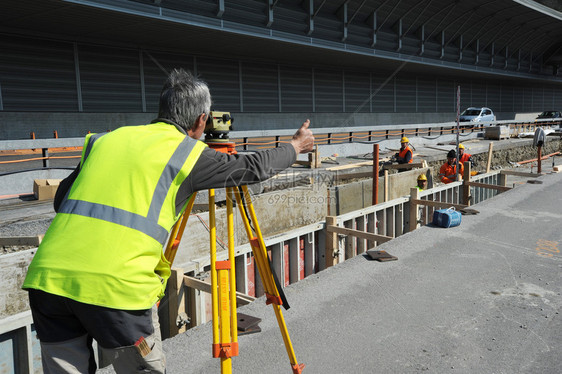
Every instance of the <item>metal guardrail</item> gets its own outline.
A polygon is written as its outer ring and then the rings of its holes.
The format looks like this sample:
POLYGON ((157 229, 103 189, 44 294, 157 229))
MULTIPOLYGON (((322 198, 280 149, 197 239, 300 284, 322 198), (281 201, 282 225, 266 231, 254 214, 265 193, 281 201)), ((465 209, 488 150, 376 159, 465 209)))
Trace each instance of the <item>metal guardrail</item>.
MULTIPOLYGON (((379 139, 386 139, 405 136, 436 136, 452 134, 456 132, 456 122, 445 122, 443 123, 370 126, 361 126, 349 127, 345 126, 328 128, 314 128, 315 137, 319 144, 333 144, 357 141, 363 141, 370 142, 379 139)), ((70 147, 83 147, 84 137, 75 137, 73 138, 42 139, 0 140, 0 151, 31 149, 46 149, 70 147)), ((231 139, 241 141, 240 143, 246 150, 251 140, 260 140, 267 139, 267 143, 271 143, 272 148, 276 142, 290 140, 294 133, 294 129, 289 130, 268 130, 234 131, 229 134, 231 139)), ((534 126, 538 124, 542 126, 560 126, 562 123, 562 119, 527 121, 499 121, 474 123, 470 122, 460 122, 461 132, 464 134, 481 131, 487 126, 509 125, 515 128, 534 126), (466 126, 475 126, 470 129, 466 126)))
MULTIPOLYGON (((326 128, 314 128, 315 142, 318 146, 352 143, 356 142, 363 143, 377 142, 385 140, 399 138, 404 136, 434 139, 444 135, 456 134, 456 123, 452 122, 435 124, 414 124, 383 126, 366 126, 326 128)), ((61 158, 76 158, 80 156, 63 156, 53 157, 49 152, 53 153, 68 150, 78 151, 82 149, 84 138, 74 138, 7 140, 0 141, 0 156, 8 151, 30 150, 41 151, 41 157, 24 158, 16 162, 22 162, 42 160, 42 169, 50 168, 50 159, 61 158)), ((236 141, 238 150, 245 151, 261 148, 269 148, 276 147, 280 144, 291 140, 294 130, 258 130, 256 131, 231 131, 230 136, 231 140, 236 141)), ((548 120, 524 121, 501 121, 474 123, 470 122, 461 123, 461 136, 469 136, 490 126, 504 126, 509 128, 508 132, 512 137, 523 132, 534 131, 535 126, 562 126, 562 119, 548 120)), ((4 163, 15 163, 14 159, 7 161, 0 161, 0 165, 4 163)))

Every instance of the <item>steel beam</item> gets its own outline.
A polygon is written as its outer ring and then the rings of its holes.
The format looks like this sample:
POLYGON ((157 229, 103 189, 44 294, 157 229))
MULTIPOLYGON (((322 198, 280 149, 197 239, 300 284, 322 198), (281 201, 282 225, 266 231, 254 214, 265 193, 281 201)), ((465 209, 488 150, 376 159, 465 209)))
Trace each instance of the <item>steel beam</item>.
POLYGON ((371 47, 375 47, 375 46, 377 42, 377 12, 375 11, 373 11, 370 17, 371 25, 371 47))
POLYGON ((216 14, 217 18, 222 18, 223 15, 225 11, 225 4, 224 0, 218 0, 218 7, 217 12, 216 14))
POLYGON ((344 42, 346 41, 348 34, 348 2, 350 1, 345 1, 343 5, 340 8, 338 12, 340 15, 342 20, 343 28, 343 33, 341 41, 344 42))

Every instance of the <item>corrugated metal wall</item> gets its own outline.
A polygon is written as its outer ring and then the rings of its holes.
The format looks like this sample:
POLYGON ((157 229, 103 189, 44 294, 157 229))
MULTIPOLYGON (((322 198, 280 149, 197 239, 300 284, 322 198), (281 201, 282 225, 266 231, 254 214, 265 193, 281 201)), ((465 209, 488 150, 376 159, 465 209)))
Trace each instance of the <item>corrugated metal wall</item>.
POLYGON ((349 113, 366 112, 371 112, 371 78, 369 73, 365 72, 345 72, 345 112, 349 113))
POLYGON ((344 90, 343 71, 339 70, 315 69, 314 74, 315 106, 317 112, 335 112, 339 113, 343 112, 343 106, 344 102, 343 95, 344 90))
POLYGON ((0 37, 0 81, 3 110, 64 111, 79 111, 74 58, 73 44, 69 43, 11 37, 0 37))
POLYGON ((175 68, 181 67, 187 70, 193 71, 194 67, 194 58, 191 56, 184 56, 142 51, 143 76, 146 110, 148 112, 157 112, 160 92, 168 72, 175 68))
POLYGON ((138 51, 86 45, 78 45, 78 52, 83 108, 84 112, 142 112, 142 105, 140 63, 138 51))
POLYGON ((391 113, 395 112, 395 79, 392 77, 387 77, 380 75, 372 74, 372 86, 373 94, 372 98, 373 104, 373 112, 384 113, 386 112, 391 113))
POLYGON ((210 85, 214 107, 235 112, 279 112, 286 113, 307 112, 330 113, 397 113, 454 112, 456 103, 456 86, 461 85, 461 106, 487 106, 498 112, 529 112, 556 109, 562 107, 562 88, 553 84, 507 83, 503 81, 466 79, 455 80, 424 74, 415 75, 380 71, 360 71, 337 68, 302 66, 288 66, 264 62, 260 63, 215 57, 206 57, 62 42, 19 37, 0 36, 0 80, 2 111, 107 112, 156 112, 161 86, 166 76, 165 72, 177 66, 194 71, 210 85))
POLYGON ((281 97, 281 112, 310 112, 310 110, 313 106, 313 91, 312 68, 299 68, 282 66, 280 67, 281 97))
POLYGON ((244 100, 244 112, 279 112, 279 96, 278 69, 277 65, 271 64, 247 63, 242 64, 242 92, 244 100))

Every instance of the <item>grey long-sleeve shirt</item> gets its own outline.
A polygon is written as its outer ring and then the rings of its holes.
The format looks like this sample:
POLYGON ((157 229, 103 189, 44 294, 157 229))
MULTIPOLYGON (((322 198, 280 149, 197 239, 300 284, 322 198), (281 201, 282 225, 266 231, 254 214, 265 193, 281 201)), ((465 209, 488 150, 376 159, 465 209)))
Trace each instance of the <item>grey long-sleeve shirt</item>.
MULTIPOLYGON (((181 186, 176 197, 176 208, 180 209, 193 192, 213 188, 219 188, 250 184, 265 180, 292 165, 296 159, 296 153, 293 146, 289 144, 281 144, 280 147, 242 155, 229 155, 207 148, 202 153, 188 176, 181 186)), ((55 211, 57 211, 64 197, 80 171, 78 166, 69 176, 62 181, 57 191, 54 202, 55 211)), ((176 126, 179 132, 185 133, 182 129, 176 126)), ((165 121, 174 124, 169 121, 165 121)))

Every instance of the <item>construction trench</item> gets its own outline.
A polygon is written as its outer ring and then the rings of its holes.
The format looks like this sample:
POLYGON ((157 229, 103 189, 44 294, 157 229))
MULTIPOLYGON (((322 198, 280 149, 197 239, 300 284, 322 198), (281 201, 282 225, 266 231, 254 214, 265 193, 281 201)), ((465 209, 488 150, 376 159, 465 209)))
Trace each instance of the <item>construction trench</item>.
MULTIPOLYGON (((372 171, 372 166, 363 165, 372 155, 366 153, 352 157, 325 157, 322 167, 315 169, 297 166, 275 179, 254 187, 254 200, 261 228, 266 238, 266 244, 271 255, 273 268, 277 271, 283 285, 287 286, 328 268, 325 248, 330 234, 325 229, 327 216, 340 217, 344 222, 346 216, 371 207, 373 180, 365 175, 372 171), (296 229, 297 233, 289 237, 287 233, 296 229)), ((164 338, 169 338, 210 320, 210 301, 201 282, 208 280, 208 229, 205 225, 209 217, 204 208, 207 197, 203 192, 198 198, 198 210, 190 217, 186 231, 189 235, 189 240, 184 239, 174 263, 175 272, 168 285, 169 289, 160 311, 161 327, 164 338)), ((386 183, 383 177, 379 178, 379 204, 383 206, 381 211, 365 213, 364 217, 342 223, 345 227, 379 233, 391 237, 397 237, 409 231, 407 221, 409 210, 407 199, 419 173, 427 173, 433 181, 427 188, 434 194, 432 200, 462 203, 462 182, 448 189, 437 185, 437 175, 448 150, 453 148, 454 138, 450 138, 442 143, 429 147, 419 146, 414 153, 419 159, 423 158, 427 164, 426 168, 390 174, 386 183), (385 201, 384 185, 388 183, 387 200, 385 201), (401 199, 405 201, 392 205, 392 201, 401 199)), ((537 157, 537 149, 528 138, 495 142, 488 173, 484 173, 487 167, 489 142, 476 138, 464 142, 476 163, 475 169, 486 176, 485 183, 502 184, 515 187, 527 184, 532 177, 501 174, 501 170, 522 170, 526 173, 537 174, 536 162, 517 164, 537 157)), ((36 245, 3 244, 0 265, 0 287, 4 290, 0 298, 0 320, 25 313, 28 309, 27 293, 20 289, 27 266, 34 253, 36 245)), ((35 236, 43 234, 54 215, 50 201, 17 209, 2 200, 2 212, 12 212, 8 217, 4 213, 0 225, 0 237, 35 236)), ((246 296, 239 299, 240 306, 263 295, 263 289, 240 223, 236 220, 237 256, 237 290, 246 296)), ((359 256, 374 244, 368 240, 350 240, 339 236, 339 251, 332 265, 359 256)), ((561 161, 562 142, 559 137, 549 137, 542 149, 542 155, 553 155, 542 162, 543 173, 550 173, 561 161)), ((225 239, 224 208, 217 210, 217 237, 225 239)), ((497 191, 477 192, 475 187, 472 194, 480 194, 477 201, 483 201, 497 195, 497 191)), ((421 225, 429 224, 432 208, 426 208, 421 225)), ((224 250, 217 256, 225 258, 224 250)))

